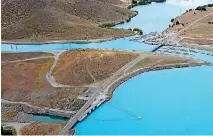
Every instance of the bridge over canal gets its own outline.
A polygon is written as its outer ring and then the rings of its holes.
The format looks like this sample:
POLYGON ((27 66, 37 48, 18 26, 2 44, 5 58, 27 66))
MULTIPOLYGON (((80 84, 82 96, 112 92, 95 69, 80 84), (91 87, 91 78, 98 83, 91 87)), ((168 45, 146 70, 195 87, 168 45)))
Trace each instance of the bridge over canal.
MULTIPOLYGON (((109 87, 115 79, 119 76, 125 75, 125 70, 136 64, 136 63, 140 61, 148 56, 148 54, 140 54, 139 56, 130 62, 128 63, 116 72, 101 85, 102 86, 96 87, 91 87, 87 90, 90 91, 95 92, 92 97, 89 98, 89 99, 83 107, 76 113, 74 117, 72 117, 60 132, 58 135, 64 135, 69 134, 69 130, 79 121, 80 121, 86 117, 88 113, 89 113, 97 107, 106 100, 106 98, 104 94, 109 87)), ((165 45, 159 45, 155 47, 149 52, 154 52, 158 50, 159 49, 165 45)))

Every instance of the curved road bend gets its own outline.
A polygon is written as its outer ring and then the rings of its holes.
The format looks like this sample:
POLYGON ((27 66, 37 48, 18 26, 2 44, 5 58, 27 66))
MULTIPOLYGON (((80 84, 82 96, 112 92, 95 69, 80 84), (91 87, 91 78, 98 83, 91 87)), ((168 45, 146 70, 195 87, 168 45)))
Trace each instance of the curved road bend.
POLYGON ((88 85, 79 86, 65 85, 61 84, 57 82, 56 81, 54 77, 52 76, 53 70, 56 66, 59 59, 59 56, 65 51, 61 51, 59 52, 54 55, 54 59, 55 59, 49 71, 47 72, 46 77, 47 81, 49 82, 52 87, 58 87, 73 88, 77 88, 90 87, 94 87, 96 86, 88 85))
MULTIPOLYGON (((125 76, 125 70, 132 66, 141 60, 147 57, 150 54, 141 54, 136 58, 128 63, 116 72, 102 84, 101 89, 98 89, 96 92, 87 102, 77 113, 74 117, 70 119, 66 125, 61 131, 59 134, 60 135, 62 135, 67 134, 67 133, 75 124, 82 115, 92 103, 96 98, 99 94, 99 92, 104 92, 108 91, 108 89, 109 85, 110 85, 116 81, 112 82, 119 74, 124 74, 125 76)), ((168 38, 174 41, 175 38, 186 30, 188 29, 204 18, 212 14, 213 14, 213 13, 209 13, 211 14, 206 15, 203 17, 195 21, 185 28, 181 30, 177 33, 173 35, 172 36, 167 38, 166 41, 169 41, 168 38)), ((154 51, 157 47, 153 48, 154 51)), ((174 46, 176 45, 172 45, 172 47, 174 46)), ((162 45, 158 45, 161 46, 162 48, 162 45)), ((93 88, 88 88, 91 89, 93 88)))
MULTIPOLYGON (((135 59, 130 62, 120 69, 115 73, 105 82, 104 83, 102 86, 104 88, 109 82, 123 71, 125 70, 126 71, 125 69, 127 69, 131 66, 132 66, 142 59, 146 58, 147 57, 143 54, 142 54, 135 59)), ((173 35, 167 38, 166 39, 167 42, 171 41, 175 41, 176 37, 181 34, 185 31, 189 29, 191 27, 197 23, 201 20, 209 16, 210 15, 212 15, 213 13, 210 13, 196 20, 190 24, 186 27, 181 30, 173 35)), ((156 48, 158 47, 154 47, 151 51, 155 49, 156 48)), ((172 48, 174 46, 173 44, 172 48)), ((160 44, 159 46, 161 46, 160 44)))
MULTIPOLYGON (((75 115, 74 117, 70 119, 66 125, 61 131, 58 135, 63 135, 67 134, 72 127, 78 122, 78 120, 86 110, 90 107, 93 102, 97 97, 97 96, 102 95, 99 93, 103 92, 107 93, 106 92, 108 88, 111 84, 114 79, 118 78, 119 74, 123 74, 121 76, 125 74, 125 70, 129 68, 138 62, 147 57, 148 57, 150 52, 146 53, 141 54, 133 60, 128 63, 116 72, 109 78, 104 82, 100 88, 95 87, 91 87, 87 90, 94 90, 95 88, 96 92, 95 93, 86 103, 75 115)), ((156 48, 155 46, 154 50, 156 48)))

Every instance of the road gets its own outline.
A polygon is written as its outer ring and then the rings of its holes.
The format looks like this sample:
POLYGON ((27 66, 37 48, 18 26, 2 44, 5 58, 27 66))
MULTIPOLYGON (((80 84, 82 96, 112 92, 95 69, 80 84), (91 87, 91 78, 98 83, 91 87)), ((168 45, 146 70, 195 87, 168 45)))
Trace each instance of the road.
POLYGON ((166 39, 168 43, 177 43, 173 41, 175 41, 175 38, 176 40, 178 36, 187 30, 191 27, 193 26, 200 21, 205 18, 208 17, 208 16, 213 14, 213 13, 210 13, 194 21, 190 24, 176 33, 175 34, 171 36, 166 39))
POLYGON ((54 77, 52 75, 53 71, 56 66, 59 59, 59 56, 65 51, 61 51, 59 52, 54 54, 54 59, 55 59, 49 71, 47 72, 46 77, 47 80, 52 87, 57 87, 72 88, 85 88, 90 87, 94 87, 96 86, 89 85, 77 86, 71 85, 67 85, 61 84, 57 82, 56 81, 54 77))
POLYGON ((99 90, 96 91, 96 92, 86 103, 75 115, 73 118, 71 118, 65 126, 58 135, 63 135, 67 134, 72 127, 77 123, 79 119, 88 108, 89 107, 90 107, 92 103, 96 98, 99 94, 99 90))
POLYGON ((107 93, 109 86, 110 85, 115 82, 113 81, 115 80, 119 77, 123 75, 126 75, 125 72, 127 69, 136 64, 136 63, 149 56, 149 52, 147 53, 143 53, 141 54, 133 60, 128 63, 116 72, 109 78, 104 82, 100 88, 94 88, 90 87, 89 89, 96 89, 96 90, 95 94, 91 97, 83 107, 76 113, 74 117, 70 119, 66 125, 61 131, 59 134, 60 135, 64 135, 76 124, 78 120, 83 114, 91 105, 94 101, 100 94, 101 93, 107 93))
MULTIPOLYGON (((120 78, 125 76, 126 74, 126 70, 136 64, 136 63, 149 56, 150 52, 154 51, 158 47, 154 47, 151 51, 147 53, 143 53, 141 54, 133 60, 128 63, 116 72, 110 77, 101 85, 100 89, 97 89, 96 92, 87 102, 76 114, 73 118, 70 119, 66 125, 61 131, 59 134, 59 135, 63 135, 68 133, 71 128, 78 122, 78 120, 83 114, 91 105, 93 103, 97 96, 99 96, 101 92, 107 93, 109 87, 114 83, 120 79, 120 78)), ((169 40, 167 39, 166 38, 167 42, 171 41, 174 43, 174 42, 178 35, 182 34, 183 32, 187 30, 194 25, 204 18, 212 14, 213 14, 213 13, 210 13, 197 20, 193 22, 189 25, 175 34, 169 37, 168 36, 169 40)), ((162 47, 162 45, 159 45, 159 47, 162 47)), ((88 89, 92 89, 94 88, 90 88, 88 89)), ((173 46, 171 47, 175 46, 174 44, 173 46)))
POLYGON ((44 56, 42 57, 36 57, 28 59, 17 60, 11 61, 3 61, 0 63, 11 63, 18 62, 27 61, 40 59, 53 58, 53 56, 44 56))
POLYGON ((148 55, 148 53, 143 53, 141 54, 133 60, 128 63, 116 72, 101 85, 103 86, 101 86, 103 90, 106 89, 110 82, 116 78, 121 74, 125 74, 125 71, 132 66, 141 60, 147 57, 148 55))

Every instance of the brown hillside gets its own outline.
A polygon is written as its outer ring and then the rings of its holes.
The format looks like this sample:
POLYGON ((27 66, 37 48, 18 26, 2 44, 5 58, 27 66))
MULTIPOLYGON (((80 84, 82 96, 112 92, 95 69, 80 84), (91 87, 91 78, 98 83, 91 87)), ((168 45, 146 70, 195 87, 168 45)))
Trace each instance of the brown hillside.
POLYGON ((55 54, 43 52, 26 52, 14 53, 10 53, 2 52, 1 55, 1 61, 6 61, 4 62, 8 61, 12 61, 21 60, 34 58, 39 57, 53 56, 55 54))
POLYGON ((24 127, 20 129, 20 133, 23 135, 57 135, 66 124, 67 123, 57 123, 41 122, 34 122, 26 126, 24 126, 24 127))
POLYGON ((125 8, 126 2, 116 0, 113 2, 109 0, 103 2, 103 0, 38 0, 2 0, 2 40, 14 40, 35 41, 58 40, 79 40, 98 39, 105 38, 118 37, 131 34, 134 32, 127 30, 107 29, 103 28, 99 28, 98 25, 111 22, 117 23, 123 21, 127 19, 135 13, 127 9, 118 6, 124 6, 125 8))
POLYGON ((127 7, 132 3, 132 0, 119 0, 121 1, 117 0, 98 0, 106 3, 114 4, 114 5, 126 8, 127 7))
POLYGON ((103 50, 99 50, 88 49, 84 50, 72 50, 64 52, 60 55, 59 60, 54 70, 53 71, 53 76, 55 77, 56 81, 63 84, 76 85, 86 85, 100 82, 109 77, 127 63, 132 60, 139 55, 137 54, 139 53, 135 53, 123 51, 103 50))
MULTIPOLYGON (((2 74, 1 81, 1 98, 11 101, 15 101, 20 102, 20 101, 29 103, 36 106, 43 107, 55 108, 65 110, 77 110, 82 107, 85 102, 86 101, 78 99, 78 96, 82 95, 86 90, 86 88, 65 88, 57 87, 59 88, 52 87, 46 79, 46 73, 50 68, 53 62, 53 58, 42 59, 32 60, 20 62, 6 63, 2 64, 1 68, 2 74)), ((24 56, 20 58, 22 58, 29 54, 21 53, 16 56, 24 56)), ((14 58, 12 53, 7 56, 12 55, 12 56, 8 58, 14 58)), ((39 55, 35 53, 31 53, 35 55, 39 55)))

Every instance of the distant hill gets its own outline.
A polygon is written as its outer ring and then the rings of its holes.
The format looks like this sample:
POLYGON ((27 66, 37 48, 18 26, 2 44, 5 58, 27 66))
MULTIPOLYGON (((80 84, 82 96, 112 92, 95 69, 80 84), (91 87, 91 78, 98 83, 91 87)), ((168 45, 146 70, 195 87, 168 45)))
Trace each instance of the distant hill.
POLYGON ((132 34, 134 32, 127 30, 109 29, 97 27, 101 24, 106 23, 116 23, 127 20, 131 16, 135 13, 123 7, 128 7, 129 0, 68 0, 2 0, 2 10, 1 8, 2 16, 2 40, 15 41, 36 41, 59 40, 77 40, 98 39, 116 37, 132 34))

